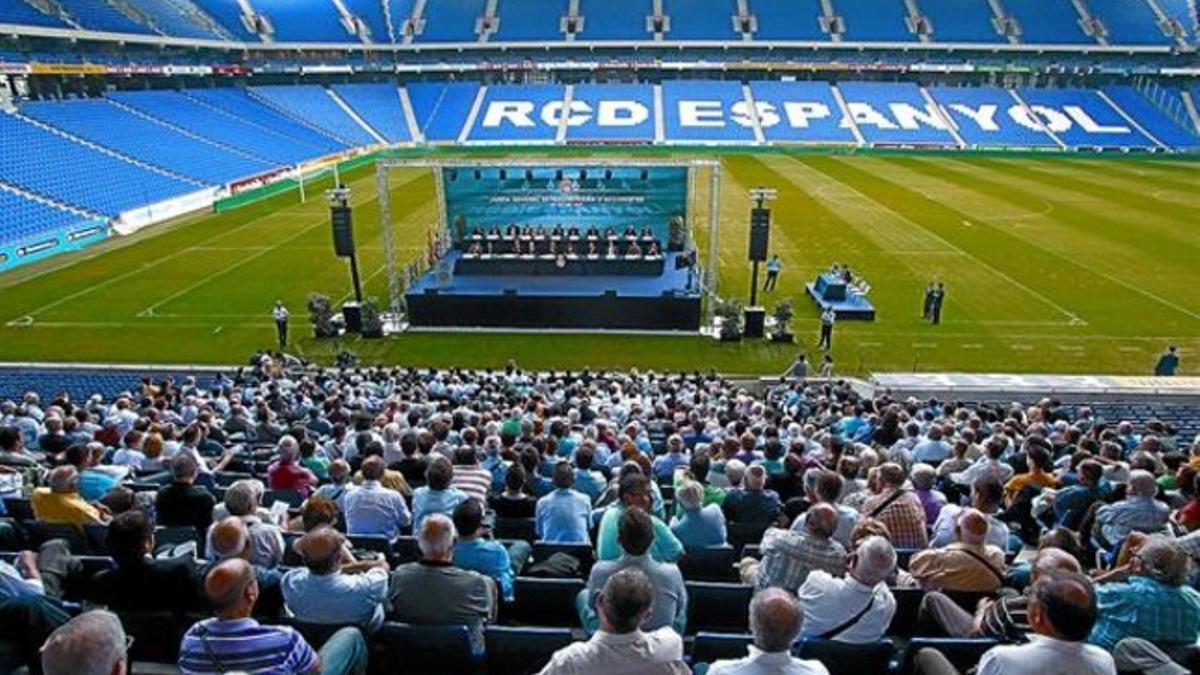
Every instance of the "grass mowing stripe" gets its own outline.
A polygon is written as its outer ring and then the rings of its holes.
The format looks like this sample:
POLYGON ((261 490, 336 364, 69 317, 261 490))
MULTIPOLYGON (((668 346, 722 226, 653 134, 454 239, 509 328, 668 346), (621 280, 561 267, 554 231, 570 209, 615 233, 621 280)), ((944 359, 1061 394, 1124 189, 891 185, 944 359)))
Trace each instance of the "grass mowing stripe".
POLYGON ((1072 160, 1064 160, 1060 163, 1065 167, 1089 171, 1099 174, 1141 182, 1149 180, 1166 187, 1184 192, 1195 192, 1200 189, 1200 174, 1183 175, 1179 172, 1163 172, 1144 169, 1145 164, 1132 166, 1119 164, 1114 162, 1103 162, 1072 160))

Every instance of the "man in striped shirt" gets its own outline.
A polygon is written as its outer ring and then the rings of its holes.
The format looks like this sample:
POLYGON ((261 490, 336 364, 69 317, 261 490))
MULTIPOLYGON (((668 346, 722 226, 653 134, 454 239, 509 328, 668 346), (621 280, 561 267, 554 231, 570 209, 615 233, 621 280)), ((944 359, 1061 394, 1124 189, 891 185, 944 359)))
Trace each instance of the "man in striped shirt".
POLYGON ((486 511, 488 495, 492 482, 492 473, 479 465, 475 449, 470 446, 461 446, 455 450, 453 475, 451 486, 460 490, 478 502, 486 511))
POLYGON ((184 675, 235 672, 266 675, 350 674, 366 672, 367 650, 363 636, 357 628, 341 628, 329 639, 318 654, 295 629, 287 626, 262 626, 250 616, 260 593, 254 570, 244 559, 230 559, 217 564, 205 577, 204 590, 217 616, 192 625, 182 640, 178 665, 184 675))

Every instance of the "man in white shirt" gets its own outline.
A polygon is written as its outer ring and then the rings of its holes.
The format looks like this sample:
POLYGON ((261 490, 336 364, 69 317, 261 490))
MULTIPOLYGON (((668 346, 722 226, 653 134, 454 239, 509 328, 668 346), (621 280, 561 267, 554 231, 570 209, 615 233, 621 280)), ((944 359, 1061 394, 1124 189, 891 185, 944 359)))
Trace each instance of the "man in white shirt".
POLYGON ((708 675, 828 675, 828 670, 819 661, 798 659, 791 656, 790 648, 800 631, 803 614, 797 601, 790 593, 777 588, 769 588, 755 595, 751 602, 749 619, 754 641, 748 648, 750 656, 736 660, 722 660, 714 662, 708 670, 708 675))
POLYGON ((811 572, 797 593, 803 613, 801 637, 816 637, 852 643, 872 643, 880 640, 889 626, 896 609, 896 602, 886 583, 887 578, 896 567, 896 553, 890 542, 881 536, 870 536, 861 541, 847 561, 848 572, 844 578, 835 577, 821 570, 811 572))
MULTIPOLYGON (((1117 671, 1112 656, 1102 648, 1085 643, 1099 614, 1091 581, 1079 574, 1060 572, 1041 576, 1031 589, 1028 616, 1032 631, 1027 644, 998 646, 985 653, 979 663, 976 673, 981 675, 1116 675, 1117 671)), ((939 651, 925 648, 916 655, 917 673, 925 675, 957 675, 957 671, 939 651)))
MULTIPOLYGON (((1003 487, 998 481, 988 478, 977 480, 971 487, 971 506, 985 515, 988 521, 988 529, 986 537, 986 544, 998 547, 1003 551, 1008 551, 1009 527, 996 514, 1003 508, 1003 487)), ((942 507, 932 528, 930 547, 942 547, 957 541, 956 527, 959 517, 966 508, 956 504, 948 504, 942 507)))
POLYGON ((618 572, 609 578, 597 602, 601 628, 586 642, 576 642, 556 652, 540 675, 590 675, 596 673, 607 675, 690 675, 690 670, 683 660, 683 643, 681 637, 669 626, 645 633, 639 628, 651 613, 655 591, 648 577, 641 570, 630 568, 618 572))

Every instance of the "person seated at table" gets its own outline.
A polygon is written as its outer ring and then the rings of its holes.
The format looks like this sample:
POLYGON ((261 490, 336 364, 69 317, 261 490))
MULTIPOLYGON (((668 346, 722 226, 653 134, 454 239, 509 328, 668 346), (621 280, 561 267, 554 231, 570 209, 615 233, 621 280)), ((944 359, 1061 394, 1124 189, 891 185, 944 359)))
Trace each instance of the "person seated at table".
POLYGON ((525 225, 521 230, 520 235, 523 238, 529 238, 533 237, 535 233, 533 228, 529 225, 525 225))
POLYGON ((504 234, 506 238, 516 238, 519 234, 519 228, 515 223, 511 223, 506 229, 504 234))
POLYGON ((606 239, 615 239, 616 235, 614 227, 610 226, 605 229, 604 235, 606 239))
POLYGON ((564 230, 561 223, 555 225, 551 232, 551 236, 554 238, 560 238, 564 236, 564 230))
POLYGON ((472 230, 471 234, 472 238, 481 238, 483 233, 479 226, 475 226, 472 230))
POLYGON ((510 255, 518 255, 520 252, 520 240, 514 237, 508 240, 507 239, 506 249, 506 253, 510 255))
POLYGON ((488 234, 489 237, 500 237, 501 233, 498 225, 493 224, 491 228, 489 229, 488 234))
POLYGON ((657 257, 661 255, 661 254, 657 240, 654 240, 650 242, 647 254, 648 257, 657 257))
POLYGON ((494 254, 494 242, 489 239, 486 244, 486 254, 490 256, 494 254))
POLYGON ((575 257, 576 253, 574 243, 569 241, 566 246, 565 255, 569 258, 575 257))
POLYGON ((482 248, 480 243, 476 242, 471 244, 466 253, 470 256, 478 256, 482 254, 482 248))
POLYGON ((548 244, 548 249, 547 251, 548 255, 553 256, 557 255, 558 253, 557 239, 551 238, 548 244))
POLYGON ((598 249, 597 245, 595 241, 588 241, 588 251, 587 253, 588 257, 595 257, 599 255, 598 249))
POLYGON ((642 257, 642 252, 641 248, 636 241, 631 241, 626 251, 626 257, 642 257))
POLYGON ((587 235, 586 235, 588 239, 595 239, 599 237, 599 231, 595 225, 589 227, 587 231, 587 235))
POLYGON ((529 237, 526 253, 526 255, 531 256, 536 255, 536 245, 535 240, 529 237))
POLYGON ((574 239, 578 239, 580 235, 579 227, 572 225, 567 230, 567 237, 574 239))
POLYGON ((633 224, 629 224, 626 229, 624 234, 625 238, 629 239, 633 239, 637 238, 637 233, 633 224))
POLYGON ((614 240, 610 239, 608 243, 606 256, 610 258, 616 257, 617 253, 616 245, 614 240))

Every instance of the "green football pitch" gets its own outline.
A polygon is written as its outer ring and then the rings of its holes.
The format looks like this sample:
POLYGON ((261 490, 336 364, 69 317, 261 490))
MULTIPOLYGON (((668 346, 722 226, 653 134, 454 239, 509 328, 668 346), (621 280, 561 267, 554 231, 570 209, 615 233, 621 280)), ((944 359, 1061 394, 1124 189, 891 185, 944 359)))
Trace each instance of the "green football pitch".
MULTIPOLYGON (((1200 163, 1169 159, 957 154, 851 154, 762 152, 723 154, 719 275, 721 295, 747 298, 748 187, 776 187, 771 247, 785 263, 778 290, 764 297, 768 308, 783 298, 795 300, 797 345, 775 345, 758 340, 722 344, 699 336, 512 333, 408 333, 378 341, 315 341, 306 324, 305 297, 315 290, 339 299, 351 294, 346 264, 333 257, 327 207, 314 184, 304 205, 294 191, 222 214, 192 217, 0 276, 0 361, 235 364, 275 341, 270 309, 277 297, 292 307, 296 353, 326 364, 339 349, 353 349, 364 363, 477 367, 501 366, 509 357, 530 368, 633 367, 667 370, 713 369, 739 374, 780 372, 801 349, 816 359, 817 311, 803 294, 803 284, 832 262, 847 263, 870 282, 878 321, 837 325, 833 352, 837 372, 930 371, 1148 374, 1166 344, 1179 345, 1186 373, 1200 373, 1200 163), (944 324, 929 326, 920 317, 922 288, 932 278, 947 283, 944 324)), ((433 177, 428 170, 401 169, 391 175, 391 204, 401 261, 422 256, 436 212, 433 177)), ((366 295, 382 299, 387 291, 373 170, 362 168, 345 176, 354 193, 356 231, 366 295)), ((539 154, 489 154, 527 163, 539 154)))

